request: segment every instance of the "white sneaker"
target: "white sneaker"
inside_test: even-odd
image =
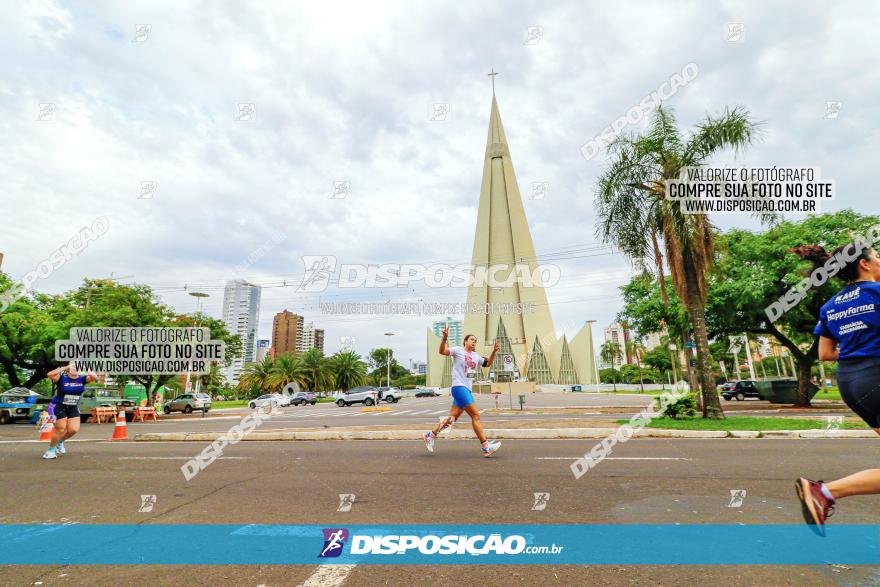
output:
[[[430,431],[427,431],[423,436],[426,447],[429,452],[433,453],[434,438]]]
[[[501,441],[489,441],[486,447],[482,447],[482,452],[484,457],[488,457],[501,448]]]
[[[50,449],[45,452],[42,456],[43,459],[55,459],[57,458],[56,451]]]
[[[58,455],[62,455],[66,454],[66,449],[65,449],[63,441],[57,445],[56,446],[56,452]]]

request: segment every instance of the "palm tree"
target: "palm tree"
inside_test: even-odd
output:
[[[343,391],[359,385],[363,385],[366,379],[367,366],[358,354],[353,351],[349,350],[350,351],[338,352],[330,358],[331,364],[331,369],[334,374],[336,387]]]
[[[644,387],[640,353],[645,349],[642,343],[637,340],[630,341],[627,341],[628,353],[629,355],[634,357],[636,361],[636,365],[638,369],[640,388],[641,393],[644,393]]]
[[[307,390],[319,392],[326,391],[334,384],[334,376],[329,359],[325,357],[322,351],[316,348],[312,348],[305,352],[300,354],[298,358],[303,372],[305,375],[305,382]]]
[[[618,342],[606,341],[600,348],[600,355],[602,359],[607,362],[610,362],[612,371],[613,389],[614,393],[616,393],[616,380],[615,363],[615,359],[621,352],[621,348]]]
[[[604,242],[613,244],[632,259],[653,259],[665,301],[664,252],[676,292],[686,306],[697,352],[697,374],[702,390],[703,418],[724,418],[712,372],[705,318],[706,276],[712,265],[714,253],[713,227],[706,214],[684,214],[677,204],[665,198],[666,181],[678,178],[682,168],[704,166],[710,157],[723,149],[730,148],[737,152],[754,142],[759,136],[759,124],[752,121],[748,112],[741,108],[727,109],[718,117],[709,116],[686,137],[682,137],[671,111],[658,106],[646,134],[618,138],[609,146],[610,166],[599,179],[596,201],[599,222],[597,233]]]
[[[272,387],[269,381],[273,369],[274,363],[273,359],[267,356],[262,361],[253,363],[248,363],[243,370],[239,380],[239,388],[247,390],[258,390],[262,391],[271,389]]]
[[[295,353],[286,353],[276,357],[269,372],[267,383],[269,387],[272,391],[277,391],[285,387],[288,383],[293,382],[302,387],[307,387],[307,373],[304,368],[299,354]]]
[[[220,366],[216,361],[212,361],[208,372],[197,376],[196,379],[200,383],[201,387],[209,393],[213,390],[221,387],[224,383],[226,378],[222,371]]]

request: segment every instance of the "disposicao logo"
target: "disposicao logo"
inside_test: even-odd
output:
[[[344,548],[345,543],[349,536],[349,530],[340,528],[334,528],[326,529],[323,529],[324,540],[323,548],[318,556],[322,558],[332,558],[340,556]]]

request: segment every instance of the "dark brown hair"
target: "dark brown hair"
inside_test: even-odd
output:
[[[467,342],[468,339],[473,336],[474,337],[476,338],[475,335],[471,334],[466,334],[462,340],[463,343]]]
[[[859,277],[859,264],[861,260],[869,260],[873,248],[862,243],[847,243],[837,247],[829,253],[821,245],[800,245],[789,250],[803,260],[811,261],[816,268],[824,265],[831,258],[837,256],[840,262],[836,277],[850,283]],[[848,257],[856,255],[852,261],[847,261],[843,258],[844,254]]]

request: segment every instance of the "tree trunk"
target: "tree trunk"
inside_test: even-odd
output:
[[[685,274],[687,282],[686,292],[687,296],[686,306],[691,321],[697,354],[697,374],[701,383],[703,403],[702,412],[704,418],[713,419],[724,419],[724,414],[720,402],[712,370],[711,355],[709,351],[707,330],[705,320],[705,309],[703,301],[700,297],[698,284],[694,266],[690,264],[685,264]]]
[[[682,342],[681,347],[676,354],[676,359],[681,367],[681,358],[685,357],[684,366],[684,371],[686,375],[688,383],[692,392],[697,392],[700,388],[696,375],[691,365],[691,361],[692,355],[686,344],[693,339],[686,331],[682,336]]]

